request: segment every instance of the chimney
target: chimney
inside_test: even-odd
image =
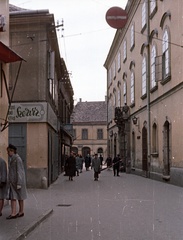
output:
[[[79,98],[79,102],[82,102],[82,98]]]

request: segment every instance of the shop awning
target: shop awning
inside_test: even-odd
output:
[[[11,63],[13,62],[25,60],[16,53],[11,49],[3,43],[0,40],[0,61],[6,63]]]

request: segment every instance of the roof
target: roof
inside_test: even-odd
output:
[[[9,12],[19,11],[26,10],[28,9],[21,8],[11,4],[9,4]]]
[[[78,102],[75,107],[71,116],[71,123],[84,123],[93,122],[91,123],[98,122],[106,122],[107,124],[107,103],[104,101],[94,101],[92,102]]]

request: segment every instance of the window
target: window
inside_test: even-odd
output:
[[[114,60],[113,67],[113,79],[117,78],[116,77],[116,62]]]
[[[103,129],[97,129],[97,139],[99,140],[103,139]]]
[[[118,62],[117,68],[118,66],[118,73],[120,71],[121,67],[121,53],[119,51],[118,55],[118,59],[117,64]]]
[[[116,107],[116,90],[114,88],[113,95],[113,106]]]
[[[146,61],[146,57],[144,57],[142,63],[142,95],[145,95],[146,93],[146,87],[147,73],[147,69],[146,65],[147,65]]]
[[[150,14],[153,14],[156,8],[157,2],[156,4],[156,0],[151,0],[150,3]]]
[[[124,106],[127,102],[127,85],[125,80],[123,83],[123,94]]]
[[[130,38],[131,46],[130,44],[131,50],[134,48],[135,42],[135,35],[134,24],[132,24],[131,29],[131,40]]]
[[[134,104],[135,96],[135,90],[134,77],[134,72],[132,72],[131,75],[131,104]]]
[[[156,48],[157,47],[153,46],[151,52],[151,88],[154,88],[156,85],[156,54],[157,56],[156,52]]]
[[[119,108],[121,105],[121,92],[119,88],[118,90],[118,103],[117,104]]]
[[[49,92],[51,96],[53,93],[53,80],[51,79],[49,79]]]
[[[169,37],[167,29],[166,29],[163,35],[162,48],[163,55],[162,56],[162,79],[165,80],[169,75],[170,77],[170,59],[169,55],[170,57],[169,48]]]
[[[145,1],[142,5],[142,28],[143,30],[146,26],[146,3]]]
[[[49,88],[49,92],[50,94],[53,98],[53,100],[55,96],[54,95],[55,91],[54,90],[55,86],[54,86],[55,70],[55,53],[54,51],[50,51],[48,57],[48,72]]]
[[[157,147],[158,145],[158,140],[157,131],[157,127],[156,123],[153,124],[152,135],[152,153],[157,153],[158,151]]]
[[[88,129],[82,129],[82,140],[87,140],[88,138]]]
[[[123,61],[126,61],[127,57],[127,43],[125,39],[123,46]]]

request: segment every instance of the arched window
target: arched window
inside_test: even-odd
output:
[[[124,106],[127,102],[127,87],[126,80],[124,80],[123,85],[123,96]]]
[[[150,3],[150,14],[151,14],[155,11],[157,4],[157,0],[151,0]]]
[[[123,62],[125,62],[127,58],[127,41],[125,40],[123,44]]]
[[[156,123],[153,124],[152,133],[152,153],[157,153],[158,151],[157,147],[158,145],[158,140],[157,127]]]
[[[147,63],[146,56],[144,56],[142,62],[142,96],[146,94],[147,90],[146,88],[147,80]]]
[[[135,29],[134,24],[132,24],[131,28],[131,32],[130,45],[131,43],[130,47],[131,51],[134,47],[135,43]]]
[[[166,78],[170,76],[170,57],[169,40],[169,36],[168,31],[166,28],[163,35],[162,48],[162,72],[163,70],[162,75],[162,79],[165,80],[166,80]]]
[[[146,17],[146,3],[144,0],[144,3],[142,5],[142,28],[143,30],[146,26],[146,20],[147,22]]]
[[[134,73],[132,70],[131,75],[131,97],[130,95],[131,99],[131,104],[134,104],[135,100],[135,80]]]
[[[156,57],[157,53],[156,55],[156,48],[154,44],[151,51],[151,88],[154,88],[156,85],[156,63],[155,61]]]

